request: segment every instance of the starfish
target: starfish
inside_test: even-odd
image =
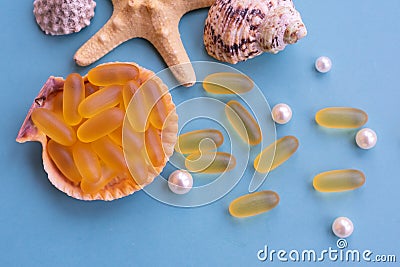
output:
[[[211,6],[216,0],[112,0],[114,10],[112,16],[108,21],[95,35],[79,48],[74,57],[77,64],[81,66],[86,66],[91,64],[99,59],[122,43],[133,38],[144,38],[151,42],[161,55],[178,81],[182,84],[189,86],[194,84],[196,80],[195,74],[189,58],[181,41],[178,27],[181,17],[188,12],[197,9]]]

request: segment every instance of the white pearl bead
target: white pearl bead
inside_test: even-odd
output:
[[[331,70],[332,64],[331,59],[325,56],[322,56],[318,58],[315,63],[315,67],[318,72],[325,73]]]
[[[290,107],[287,104],[281,103],[274,106],[271,113],[272,113],[272,117],[275,122],[279,124],[285,124],[291,120],[292,116],[292,111]]]
[[[192,188],[193,184],[193,180],[192,176],[188,171],[184,170],[177,170],[170,174],[170,175],[168,179],[168,185],[171,191],[177,194],[185,194],[189,192]]]
[[[348,237],[353,233],[354,227],[352,222],[349,218],[345,217],[339,217],[337,218],[336,218],[332,225],[332,230],[335,235],[340,238],[346,238]]]
[[[357,134],[356,135],[356,142],[359,147],[363,149],[370,149],[374,147],[376,145],[377,141],[377,136],[375,132],[372,129],[366,128],[359,130]]]

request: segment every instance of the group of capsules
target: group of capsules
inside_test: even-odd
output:
[[[66,78],[63,89],[54,93],[49,100],[53,104],[48,107],[42,107],[34,109],[31,115],[32,120],[37,128],[46,135],[48,140],[47,147],[49,156],[64,176],[73,183],[79,186],[84,193],[91,194],[96,194],[117,177],[129,177],[132,185],[136,186],[147,182],[149,166],[153,168],[161,166],[166,159],[161,140],[161,135],[167,115],[168,109],[162,96],[164,88],[155,81],[150,80],[145,84],[146,90],[137,90],[151,73],[140,71],[136,65],[123,63],[114,63],[95,67],[89,71],[87,79],[76,73],[72,73]],[[143,111],[147,108],[146,121],[142,120],[143,112],[137,112],[133,109],[128,110],[129,101],[136,101],[140,98],[141,105],[139,110]],[[130,123],[123,125],[126,113]],[[128,148],[124,153],[123,147]]]
[[[235,156],[222,152],[215,152],[215,149],[223,144],[223,136],[221,132],[215,129],[204,129],[190,132],[180,135],[175,150],[181,154],[191,154],[185,158],[185,166],[190,172],[217,173],[231,170],[235,165]],[[313,187],[319,192],[340,192],[360,188],[365,182],[365,176],[361,171],[352,169],[326,171],[316,175],[313,180]],[[263,173],[273,170],[290,158],[298,150],[299,142],[295,136],[284,136],[268,146],[255,158],[253,165],[256,171]],[[231,100],[226,104],[225,113],[230,123],[244,142],[251,146],[259,144],[262,139],[262,134],[259,126],[254,118],[244,106],[237,101]],[[332,107],[319,110],[314,117],[318,125],[329,128],[349,129],[362,127],[368,120],[367,114],[360,109],[348,107]],[[279,195],[272,191],[261,191],[236,198],[229,206],[229,211],[232,216],[239,217],[248,217],[268,211],[275,207],[279,202]],[[206,77],[203,86],[206,91],[213,94],[241,94],[250,91],[254,84],[247,76],[236,73],[216,73]],[[376,143],[376,133],[367,127],[359,131],[356,136],[356,142],[361,149],[371,149]],[[274,121],[279,124],[286,124],[292,118],[292,109],[287,105],[281,102],[272,109],[271,114]],[[185,191],[186,194],[190,189]]]
[[[217,152],[216,149],[221,146],[224,140],[222,133],[215,129],[204,129],[185,133],[179,136],[175,149],[178,153],[187,154],[185,161],[185,166],[188,171],[202,173],[220,173],[229,171],[235,167],[236,161],[233,155],[223,152]],[[232,100],[226,103],[224,111],[227,118],[232,127],[241,139],[250,146],[258,145],[262,140],[262,133],[260,127],[255,119],[249,111],[238,101]],[[278,167],[291,157],[296,151],[299,145],[297,138],[293,136],[286,136],[265,147],[255,159],[253,165],[255,170],[261,173],[265,173]],[[243,196],[233,201],[229,207],[230,215],[237,217],[246,217],[265,212],[275,207],[279,202],[279,196],[276,192],[270,191],[261,191],[255,193]],[[254,86],[252,80],[245,75],[237,73],[215,73],[206,77],[203,83],[203,87],[208,93],[215,94],[242,94],[251,90]],[[191,187],[193,183],[190,179],[193,179],[188,172],[179,170],[172,173],[169,179],[170,189],[174,192],[180,194],[189,192],[190,188],[180,190],[176,185],[187,186]]]

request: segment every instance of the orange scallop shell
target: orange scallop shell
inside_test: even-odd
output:
[[[35,99],[23,123],[16,139],[17,142],[22,143],[29,141],[36,141],[42,143],[42,156],[44,169],[48,174],[48,178],[53,185],[61,191],[74,198],[82,200],[102,200],[109,201],[127,196],[141,189],[152,182],[161,172],[165,166],[169,158],[173,153],[175,144],[177,140],[178,124],[178,117],[176,113],[175,106],[169,93],[166,94],[166,101],[168,108],[168,119],[165,127],[161,133],[162,143],[165,155],[163,164],[159,167],[148,167],[148,176],[145,184],[138,185],[132,181],[131,177],[125,177],[117,176],[104,188],[95,194],[88,194],[83,192],[78,185],[72,183],[60,172],[47,153],[47,145],[48,139],[46,135],[38,130],[31,120],[31,114],[33,110],[39,107],[50,107],[52,104],[51,98],[58,92],[63,90],[64,79],[60,77],[56,77],[50,76]],[[134,63],[129,63],[138,67],[140,71],[140,80],[141,84],[155,75],[152,71],[146,69]],[[155,80],[160,84],[164,91],[169,89],[159,78],[155,77]],[[85,81],[88,79],[85,75]]]

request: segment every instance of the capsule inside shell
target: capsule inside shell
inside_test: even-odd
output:
[[[163,109],[157,111],[157,117],[169,118],[163,121],[162,130],[155,127],[150,120],[144,122],[148,127],[137,131],[126,119],[123,125],[127,108],[132,118],[136,116],[137,107],[129,107],[124,105],[130,102],[137,88],[129,94],[122,95],[126,80],[140,86],[144,81],[139,79],[139,68],[136,64],[119,63],[96,67],[90,71],[89,80],[83,77],[84,85],[79,85],[79,90],[72,90],[66,94],[65,89],[76,87],[70,85],[59,78],[50,77],[39,94],[38,100],[33,104],[31,110],[18,135],[17,141],[22,142],[34,140],[42,142],[44,151],[43,156],[44,165],[50,179],[55,186],[75,198],[88,200],[97,199],[111,200],[125,196],[138,190],[149,183],[161,172],[173,150],[176,141],[177,127],[177,117],[175,109],[170,97],[163,98]],[[75,125],[71,126],[64,118],[78,113],[81,120]],[[160,79],[155,79],[153,85],[161,88],[166,88]],[[158,92],[163,95],[168,95],[167,89],[162,89]],[[73,109],[64,107],[73,101]],[[149,98],[145,90],[143,96]],[[71,75],[74,79],[79,76]]]

